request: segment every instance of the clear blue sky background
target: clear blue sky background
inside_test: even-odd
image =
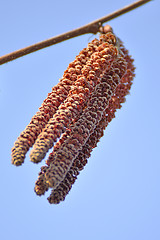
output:
[[[49,205],[47,199],[48,193],[43,197],[38,197],[34,192],[34,183],[37,178],[40,166],[30,162],[28,154],[24,166],[18,167],[11,165],[10,158],[11,149],[14,142],[36,112],[44,99],[58,81],[69,64],[94,36],[90,35],[81,36],[29,55],[4,65],[0,67],[0,143],[1,171],[0,178],[1,186],[0,209],[0,239],[7,240],[49,239],[60,240],[64,239],[69,240],[91,239],[96,240],[160,240],[160,234],[160,118],[160,34],[159,28],[160,22],[160,1],[155,0],[135,10],[109,22],[118,36],[122,39],[132,55],[135,59],[136,71],[136,76],[131,92],[121,110],[117,112],[116,117],[106,129],[105,134],[98,146],[93,152],[86,167],[81,173],[65,201],[58,205]],[[37,42],[81,26],[133,2],[130,0],[97,1],[89,0],[74,1],[30,0],[26,1],[14,0],[16,1],[6,0],[0,2],[0,55],[2,55]]]

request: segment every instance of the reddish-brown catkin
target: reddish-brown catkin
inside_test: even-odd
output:
[[[108,108],[105,111],[101,120],[89,138],[86,144],[83,146],[82,151],[80,151],[77,157],[74,161],[70,169],[63,180],[56,189],[53,189],[49,197],[48,196],[48,201],[51,203],[57,204],[61,201],[65,201],[64,200],[66,196],[69,192],[72,187],[78,176],[80,171],[83,169],[87,162],[88,157],[89,158],[92,151],[97,145],[97,144],[104,133],[104,130],[112,119],[116,116],[115,115],[116,110],[121,108],[121,104],[125,102],[125,96],[128,94],[131,87],[134,75],[134,72],[133,59],[129,56],[127,51],[122,48],[123,54],[124,52],[124,57],[127,61],[127,70],[125,75],[121,79],[119,84],[116,89],[115,93],[110,100]],[[48,159],[47,163],[50,164],[49,159]],[[51,153],[50,156],[52,155]]]
[[[12,149],[12,163],[17,166],[22,164],[29,148],[33,146],[30,156],[31,160],[36,163],[40,162],[45,156],[48,150],[53,147],[53,150],[46,161],[46,166],[41,167],[41,171],[35,185],[35,191],[37,195],[43,195],[50,187],[53,190],[48,198],[48,202],[56,204],[64,200],[78,176],[80,171],[84,168],[90,155],[92,150],[96,147],[100,139],[104,135],[104,130],[115,115],[116,110],[121,108],[121,104],[125,101],[125,96],[129,93],[134,75],[134,71],[133,60],[129,55],[122,42],[113,33],[110,27],[107,27],[100,36],[99,40],[96,39],[89,43],[87,47],[83,49],[72,63],[70,63],[62,78],[56,86],[52,88],[52,92],[46,98],[40,108],[24,131],[19,136]]]
[[[80,73],[82,68],[90,58],[92,54],[96,51],[97,46],[99,46],[100,42],[96,39],[92,41],[92,42],[88,44],[87,48],[83,49],[72,63],[70,63],[62,78],[58,84],[52,88],[52,92],[48,94],[47,98],[44,101],[39,109],[39,110],[32,118],[30,122],[23,132],[20,135],[16,141],[13,148],[12,149],[12,164],[18,166],[22,164],[24,162],[25,156],[30,147],[32,147],[36,140],[38,136],[49,120],[56,112],[58,108],[64,101],[67,97],[70,90],[73,84],[77,77],[77,73]]]

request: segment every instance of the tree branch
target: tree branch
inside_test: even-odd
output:
[[[100,31],[100,26],[101,28],[102,24],[119,16],[136,8],[152,0],[140,0],[136,2],[135,2],[116,11],[108,15],[94,21],[81,27],[68,32],[62,34],[43,41],[39,42],[35,44],[18,50],[0,57],[0,65],[1,65],[8,62],[28,54],[39,50],[61,42],[71,38],[85,34],[91,33],[95,34]]]

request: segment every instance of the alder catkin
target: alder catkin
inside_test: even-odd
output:
[[[92,151],[97,145],[100,139],[104,134],[104,130],[115,116],[116,110],[121,108],[130,89],[134,78],[134,69],[133,60],[119,38],[115,36],[111,28],[107,26],[103,28],[99,40],[95,39],[77,55],[74,61],[70,63],[59,82],[52,90],[42,104],[38,111],[24,131],[19,136],[12,149],[12,163],[17,166],[22,164],[29,148],[33,146],[30,155],[31,162],[37,163],[44,159],[49,149],[53,148],[46,161],[46,166],[42,166],[34,189],[37,195],[43,195],[50,187],[52,190],[48,200],[50,204],[57,204],[64,200],[75,182],[80,172],[85,166]]]

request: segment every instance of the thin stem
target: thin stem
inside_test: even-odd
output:
[[[28,54],[39,50],[61,42],[68,39],[85,34],[91,33],[95,34],[100,31],[100,26],[101,28],[102,24],[119,16],[136,8],[152,0],[140,0],[136,2],[135,2],[116,11],[92,22],[81,27],[65,33],[59,35],[48,39],[37,43],[33,45],[23,48],[13,52],[0,57],[0,65],[1,65],[8,62]]]

